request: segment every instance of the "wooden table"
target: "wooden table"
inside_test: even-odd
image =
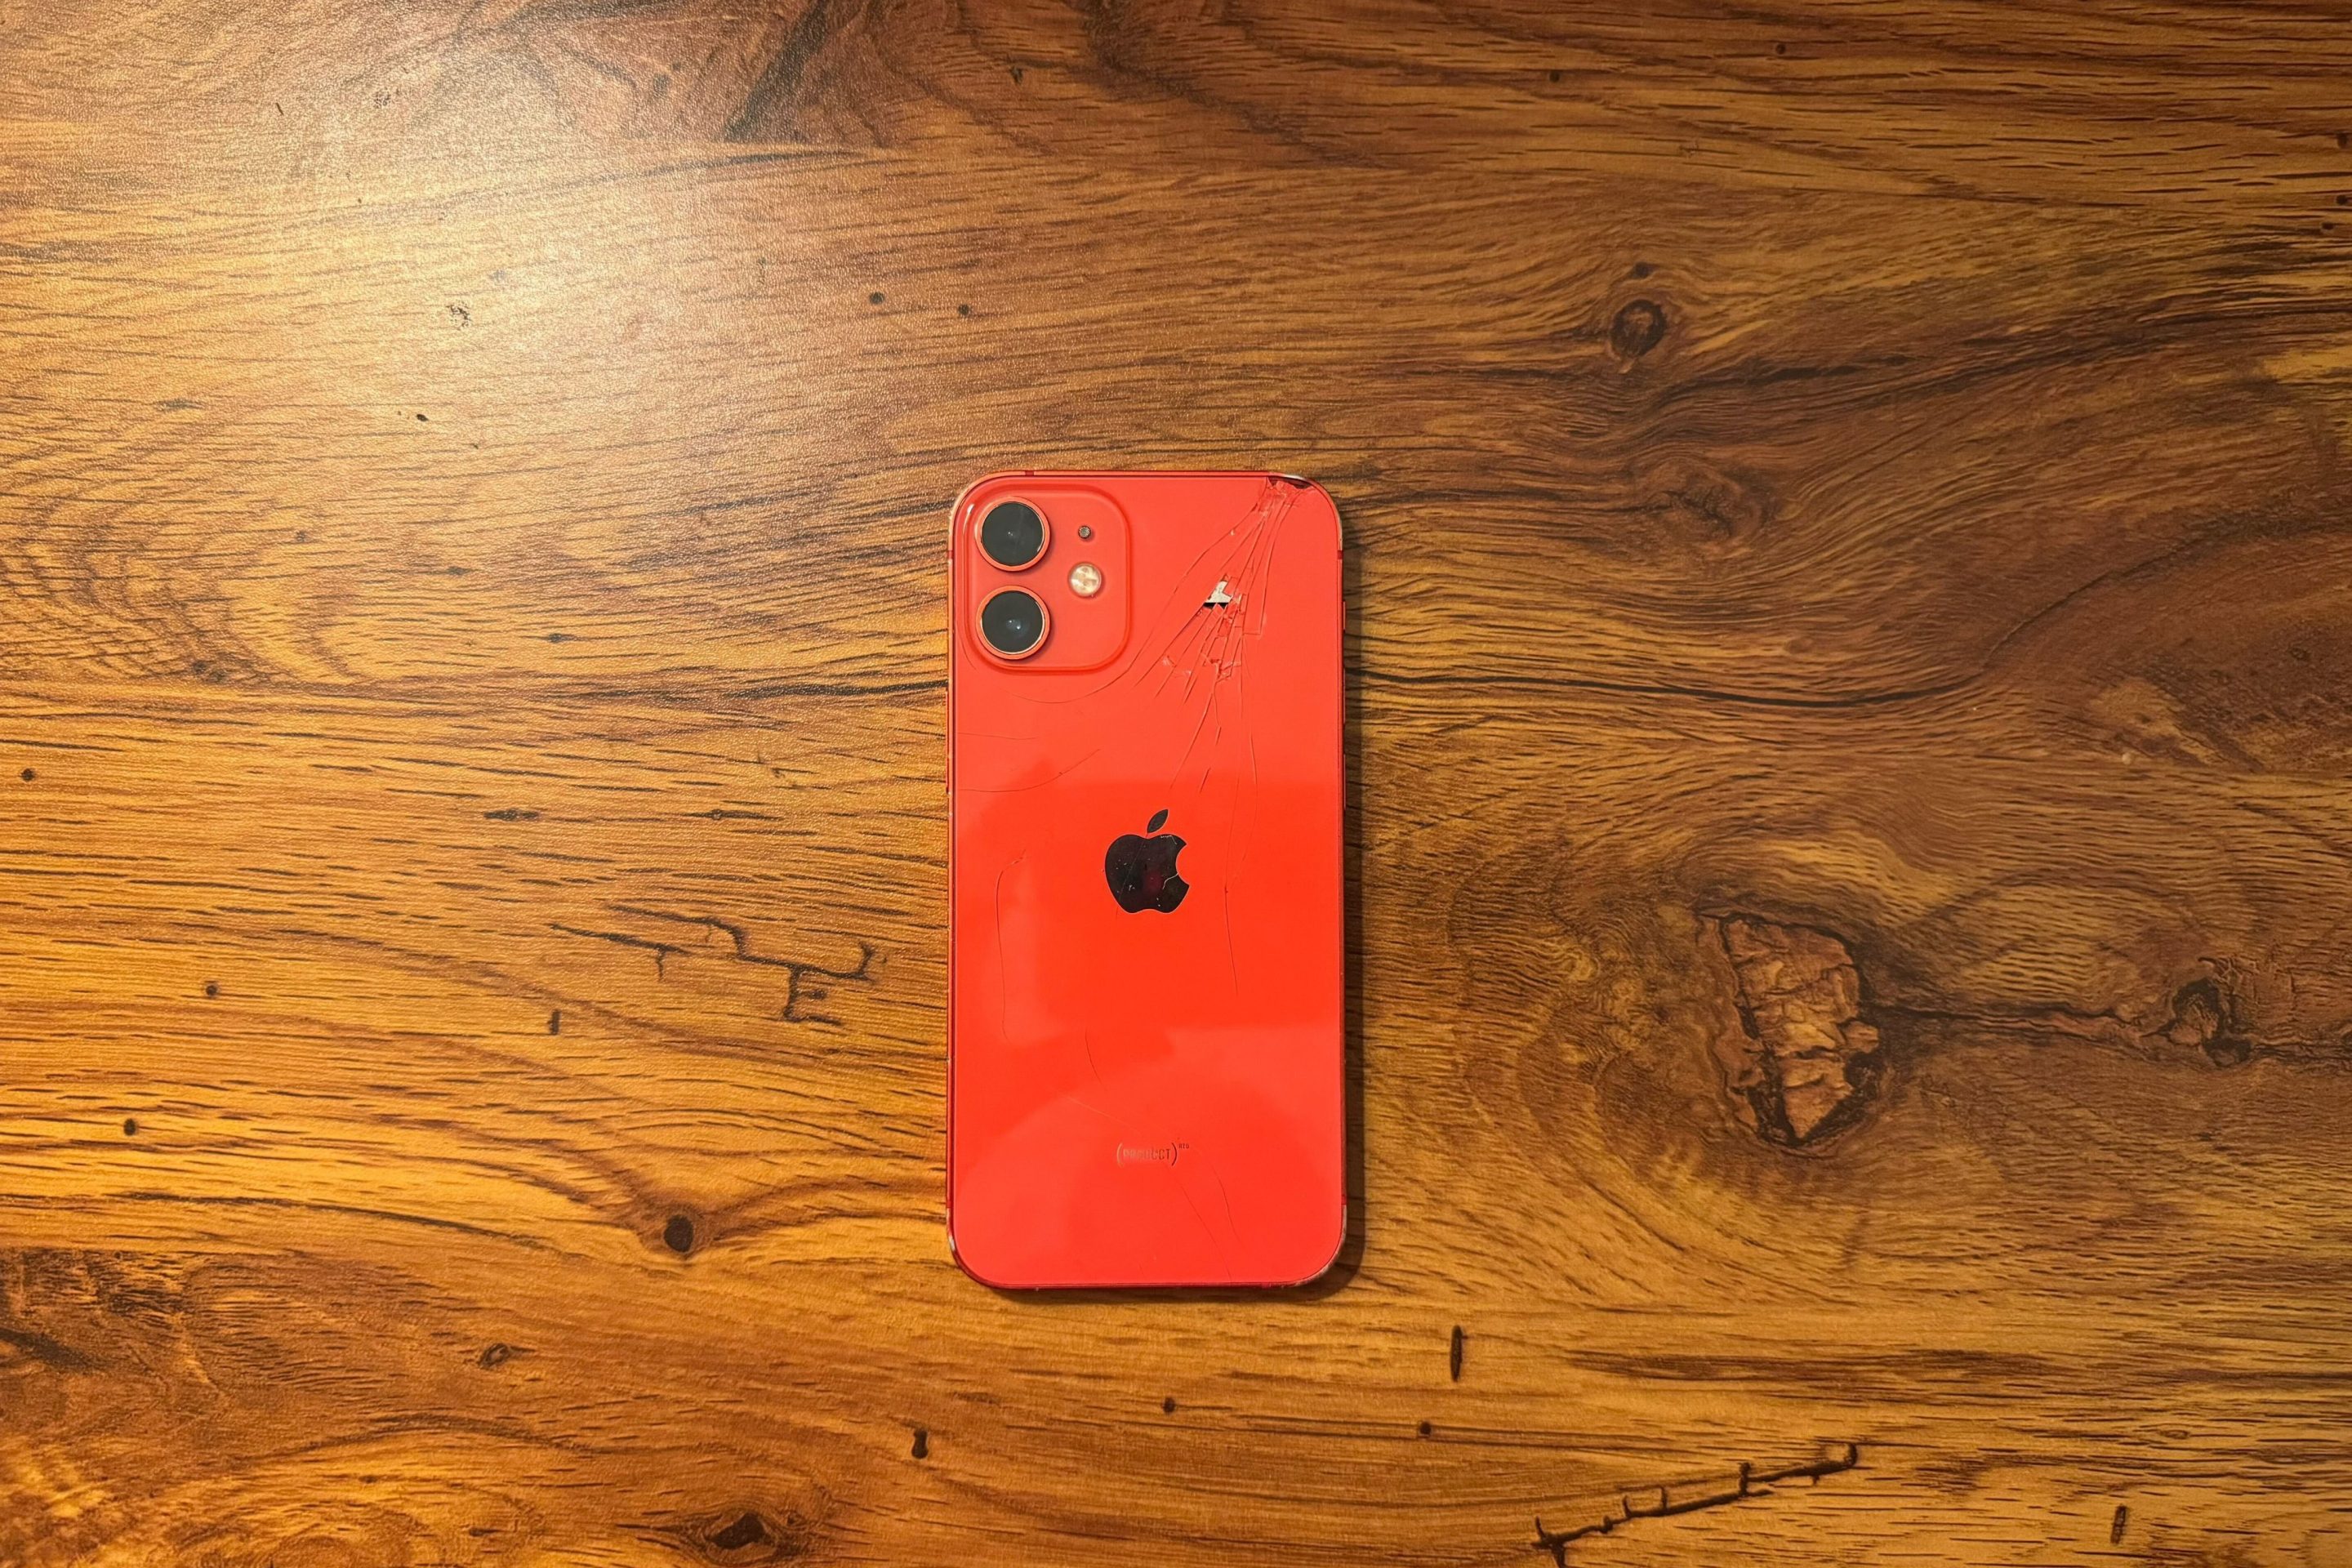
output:
[[[575,0],[14,5],[0,32],[0,1561],[12,1564],[1468,1563],[2352,1564],[2352,14],[2340,5],[1894,4],[990,4]],[[964,481],[1025,465],[1280,468],[1328,484],[1349,521],[1357,1229],[1335,1275],[1297,1295],[1015,1300],[960,1275],[942,1231],[942,527]]]

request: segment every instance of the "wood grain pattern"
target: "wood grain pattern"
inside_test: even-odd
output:
[[[428,0],[406,5],[0,0],[0,1563],[226,1565],[1124,1563],[2352,1564],[2352,13],[2326,4],[1540,5],[1529,0],[948,5],[933,0]],[[1324,479],[1349,522],[1360,1222],[1339,1275],[1296,1296],[1009,1299],[960,1276],[941,1236],[941,523],[961,483],[1024,465],[1282,468]]]

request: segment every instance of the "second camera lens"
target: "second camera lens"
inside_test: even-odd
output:
[[[1022,658],[1035,651],[1045,639],[1047,616],[1040,600],[1024,591],[1008,588],[991,596],[982,605],[979,616],[982,636],[997,653],[1008,658]]]
[[[998,567],[1010,571],[1022,570],[1035,563],[1043,556],[1046,544],[1046,523],[1037,510],[1025,502],[1008,500],[991,508],[980,524],[979,540],[982,552]]]

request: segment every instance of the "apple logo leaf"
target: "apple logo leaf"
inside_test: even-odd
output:
[[[1146,833],[1157,833],[1166,822],[1170,813],[1169,808],[1161,808],[1147,823]]]

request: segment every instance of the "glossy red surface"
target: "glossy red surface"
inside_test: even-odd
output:
[[[1344,1235],[1342,608],[1338,513],[1318,486],[1267,474],[1019,474],[983,479],[959,500],[951,532],[950,751],[951,912],[949,1200],[951,1245],[968,1272],[1002,1288],[1298,1284],[1328,1268]],[[1007,584],[1045,599],[1054,636],[1026,661],[1000,661],[978,637],[976,606]],[[1054,535],[1041,563],[1010,574],[987,563],[974,541],[980,517],[1008,497],[1044,510]],[[1066,581],[1081,560],[1103,568],[1103,593],[1082,602]],[[1106,864],[1122,838],[1133,864]]]

